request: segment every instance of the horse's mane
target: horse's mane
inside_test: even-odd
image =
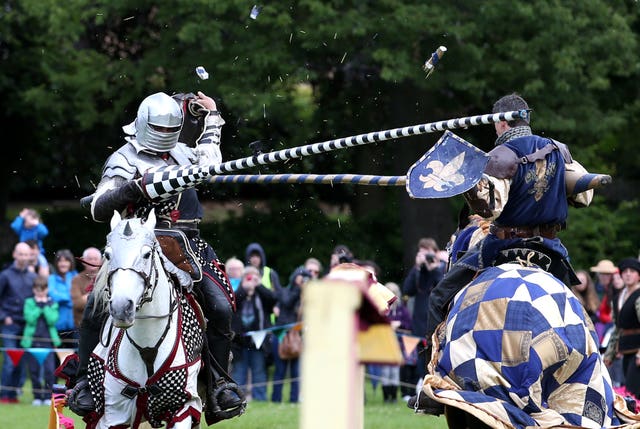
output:
[[[103,256],[101,267],[96,275],[93,288],[94,300],[93,312],[92,315],[97,313],[100,314],[107,311],[109,302],[107,298],[106,290],[108,283],[108,261]]]

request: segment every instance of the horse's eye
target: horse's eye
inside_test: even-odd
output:
[[[104,252],[104,257],[108,260],[110,260],[112,255],[112,251],[111,248],[106,248]]]
[[[141,255],[143,259],[148,259],[151,257],[152,249],[150,248],[151,247],[145,246],[141,249]]]

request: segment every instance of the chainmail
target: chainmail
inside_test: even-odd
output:
[[[533,135],[531,129],[529,126],[519,126],[511,128],[505,132],[499,137],[495,140],[495,146],[502,144],[514,139],[521,137]]]

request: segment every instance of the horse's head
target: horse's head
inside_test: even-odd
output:
[[[110,225],[112,230],[108,235],[104,256],[108,264],[108,269],[106,290],[109,300],[109,311],[112,317],[114,326],[125,329],[133,325],[137,311],[142,304],[151,299],[152,287],[157,278],[157,270],[155,262],[159,245],[154,234],[156,218],[153,210],[145,223],[139,219],[122,219],[118,212],[114,212]]]

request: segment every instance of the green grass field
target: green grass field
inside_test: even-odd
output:
[[[444,417],[435,417],[416,414],[404,404],[400,398],[396,404],[384,404],[380,387],[374,393],[371,383],[367,381],[364,425],[364,429],[415,429],[419,428],[432,429],[443,429],[447,427]],[[298,429],[300,404],[261,402],[253,401],[248,404],[247,412],[240,417],[218,423],[212,426],[218,429]],[[50,408],[42,406],[38,407],[31,406],[32,396],[29,382],[24,386],[24,393],[20,399],[20,403],[11,405],[0,404],[0,429],[47,429]],[[85,427],[84,422],[65,408],[65,415],[73,417],[76,423],[76,429]],[[283,397],[288,398],[288,388],[285,384]],[[322,420],[322,415],[317,417]],[[270,386],[268,391],[270,395]]]

